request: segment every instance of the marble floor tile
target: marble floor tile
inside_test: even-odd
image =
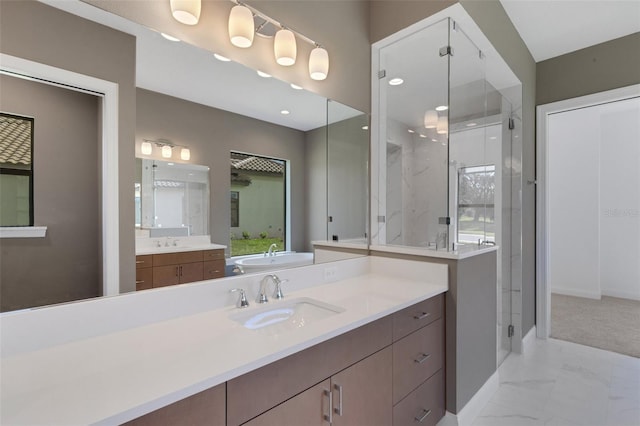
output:
[[[640,359],[559,340],[548,339],[535,341],[524,355],[511,353],[499,368],[499,388],[471,425],[475,426],[518,426],[522,425],[567,426],[640,426]]]

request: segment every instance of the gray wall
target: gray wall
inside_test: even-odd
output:
[[[211,199],[210,210],[210,231],[213,242],[228,245],[230,228],[230,166],[229,159],[231,150],[290,160],[291,186],[291,218],[292,250],[302,250],[306,248],[305,238],[305,155],[304,132],[284,127],[143,89],[137,89],[136,128],[136,145],[138,150],[143,139],[168,139],[178,144],[188,146],[192,152],[189,163],[210,166]],[[154,150],[154,158],[162,160],[159,150]],[[133,199],[133,184],[128,191]]]
[[[98,136],[98,97],[10,76],[0,75],[1,98],[0,111],[34,117],[34,217],[36,225],[49,227],[45,238],[0,239],[0,311],[8,311],[99,296],[101,292],[100,235]]]
[[[119,170],[120,268],[120,279],[121,291],[135,290],[134,205],[134,199],[131,195],[134,181],[134,168],[135,90],[135,39],[128,35],[77,17],[40,3],[28,0],[0,2],[0,52],[117,83],[119,87]]]
[[[428,17],[458,2],[451,0],[426,1],[404,0],[375,0],[370,2],[370,43],[372,44],[378,41]]]
[[[573,98],[627,86],[640,83],[640,32],[629,35],[537,63],[536,70],[537,85],[536,96],[536,104],[541,105],[561,100]]]
[[[312,241],[327,240],[327,130],[325,126],[305,133],[305,190],[307,194],[316,194],[312,197],[307,197],[305,205],[305,216],[307,221],[306,234],[307,245],[305,248],[307,252],[313,250]]]

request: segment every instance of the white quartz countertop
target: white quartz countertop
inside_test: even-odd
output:
[[[286,300],[301,297],[308,297],[344,308],[344,312],[277,335],[246,329],[228,317],[241,310],[229,306],[29,351],[9,353],[1,361],[1,398],[0,423],[4,425],[25,424],[116,424],[124,422],[194,394],[441,293],[447,291],[446,268],[439,278],[432,279],[418,270],[403,277],[388,272],[388,263],[355,277],[305,288],[295,291],[295,282],[287,283]],[[250,293],[251,306],[241,312],[264,307],[254,302]],[[281,302],[271,300],[268,305],[276,307]],[[321,266],[313,265],[308,271],[318,271]],[[395,260],[378,260],[378,262],[403,262]],[[300,267],[297,273],[307,271]]]
[[[370,245],[369,248],[372,251],[411,255],[425,257],[429,257],[447,259],[460,260],[495,251],[499,250],[499,246],[493,245],[484,245],[479,247],[475,244],[469,244],[465,245],[460,245],[455,251],[437,250],[424,247],[397,246],[395,245]]]
[[[136,248],[136,255],[146,255],[155,254],[172,253],[194,251],[208,250],[221,249],[225,249],[226,246],[218,244],[201,244],[203,245],[183,246],[172,246],[150,247],[146,247]]]

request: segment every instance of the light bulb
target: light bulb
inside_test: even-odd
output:
[[[447,134],[448,132],[448,117],[446,116],[442,116],[438,118],[438,120],[436,130],[438,134]]]
[[[186,148],[182,148],[181,151],[181,159],[185,161],[191,160],[190,159],[190,149]]]
[[[311,79],[320,81],[326,79],[328,74],[329,68],[329,59],[327,50],[321,47],[316,47],[311,51],[309,59],[309,72]]]
[[[170,0],[170,4],[173,17],[180,22],[187,25],[194,25],[198,23],[201,10],[201,0]]]
[[[295,36],[292,31],[283,28],[276,33],[274,43],[274,52],[276,61],[279,65],[286,66],[291,66],[296,62],[297,50]]]
[[[228,30],[231,43],[237,47],[243,48],[247,48],[252,45],[255,32],[253,14],[250,9],[242,5],[236,5],[231,10],[228,23]]]
[[[149,142],[143,142],[141,145],[141,153],[144,155],[151,155],[152,151],[152,144]]]
[[[438,119],[438,113],[434,110],[427,110],[424,117],[424,127],[428,129],[432,129],[437,127]]]
[[[172,147],[168,145],[164,145],[163,147],[162,145],[162,152],[161,150],[162,156],[162,157],[166,158],[170,158],[172,155]]]

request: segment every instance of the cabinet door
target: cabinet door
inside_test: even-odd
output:
[[[370,426],[387,426],[392,424],[392,347],[387,347],[337,374],[331,377],[333,404],[333,425],[340,426],[365,425]]]
[[[330,407],[329,394],[330,381],[328,379],[319,384],[303,392],[244,424],[246,426],[299,426],[304,424],[306,426],[325,426],[330,424],[328,420]]]
[[[179,284],[179,265],[169,265],[167,266],[159,266],[153,267],[153,286],[154,288],[172,285]]]
[[[203,281],[203,262],[199,262],[197,263],[192,263],[182,264],[179,266],[180,278],[179,283],[186,283],[198,281]]]
[[[152,288],[153,278],[153,268],[140,268],[136,270],[136,291],[144,290]]]

